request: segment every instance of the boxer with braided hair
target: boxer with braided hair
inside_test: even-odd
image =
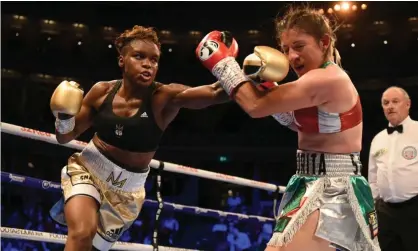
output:
[[[290,7],[284,16],[278,16],[276,20],[276,36],[283,53],[275,49],[264,46],[256,46],[253,53],[244,60],[243,70],[233,57],[228,56],[228,49],[220,39],[219,33],[215,31],[208,34],[197,47],[196,52],[200,60],[220,82],[228,94],[253,118],[273,116],[282,124],[295,129],[298,134],[297,167],[296,173],[289,182],[280,206],[273,235],[266,250],[271,251],[315,251],[336,250],[364,251],[380,250],[377,238],[377,220],[372,196],[369,184],[361,174],[361,163],[359,157],[362,139],[362,109],[358,92],[347,73],[341,67],[341,58],[336,48],[336,35],[327,17],[310,7]],[[291,67],[299,78],[290,83],[274,84],[283,80]],[[206,47],[212,47],[212,56],[203,58],[198,53]],[[268,90],[262,91],[259,84]]]
[[[51,109],[56,117],[56,137],[59,143],[64,144],[76,138],[93,125],[95,132],[94,137],[81,153],[76,153],[71,156],[61,173],[61,182],[64,198],[50,211],[54,219],[68,226],[68,236],[65,248],[66,251],[76,250],[81,251],[95,248],[102,251],[110,248],[138,217],[145,198],[144,185],[150,169],[149,164],[155,153],[163,133],[176,116],[181,108],[201,109],[211,105],[223,103],[229,100],[219,83],[192,88],[181,84],[163,84],[155,81],[160,59],[160,44],[157,34],[153,29],[135,25],[131,30],[127,30],[116,39],[115,46],[119,53],[118,64],[122,71],[122,79],[97,82],[85,96],[78,83],[65,81],[58,86],[51,98]],[[229,45],[229,55],[233,57],[238,53],[237,44],[227,33],[223,33],[223,41]]]

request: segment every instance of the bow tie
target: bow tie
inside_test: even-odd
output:
[[[390,127],[387,127],[387,130],[388,134],[392,134],[394,131],[398,131],[398,133],[403,133],[403,125],[397,125],[399,126],[392,127],[388,126]]]

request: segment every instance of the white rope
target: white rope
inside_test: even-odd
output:
[[[250,187],[273,192],[277,190],[277,185],[257,181],[229,175],[220,173],[212,172],[167,162],[164,162],[164,170],[172,172],[180,173],[198,177],[220,181]],[[54,144],[60,145],[57,141],[54,134],[48,133],[7,123],[1,122],[1,128],[2,132],[31,139],[38,140]],[[66,144],[62,144],[63,146],[74,149],[82,150],[88,143],[80,141],[74,140]],[[150,165],[151,167],[157,169],[159,168],[160,161],[152,159]],[[281,186],[279,188],[279,192],[282,193],[285,191],[285,187]]]
[[[242,214],[211,209],[197,207],[166,202],[163,202],[165,208],[166,207],[171,208],[177,211],[184,211],[198,215],[210,216],[223,217],[229,217],[234,216],[238,219],[244,219],[248,220],[255,219],[261,222],[275,221],[274,219],[255,215]],[[36,178],[19,175],[0,171],[1,175],[1,180],[4,184],[4,182],[13,183],[25,186],[31,188],[35,188],[48,190],[55,191],[61,191],[61,187],[60,184],[46,180],[41,180]],[[158,208],[158,202],[153,200],[145,199],[146,206],[150,205],[154,205]]]
[[[42,242],[62,244],[66,244],[67,235],[52,233],[29,230],[5,227],[1,227],[1,238],[19,239],[26,240]],[[153,246],[149,245],[135,243],[121,242],[116,242],[114,246],[110,250],[149,251],[153,251]],[[181,251],[187,251],[192,249],[175,248],[173,247],[158,246],[159,250],[166,251],[172,250]]]
[[[164,204],[170,206],[172,206],[175,210],[179,210],[182,211],[186,209],[191,210],[193,210],[196,215],[202,214],[206,214],[211,213],[219,215],[219,217],[236,216],[239,220],[244,219],[256,219],[260,222],[266,222],[273,221],[274,223],[274,219],[261,216],[253,215],[246,215],[238,213],[228,212],[217,210],[203,208],[192,206],[186,206],[184,205],[165,202]],[[152,201],[150,200],[145,200],[148,201]]]

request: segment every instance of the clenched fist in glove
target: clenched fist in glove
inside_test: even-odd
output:
[[[55,126],[58,133],[62,134],[66,134],[70,132],[74,129],[75,125],[75,118],[74,116],[78,114],[81,108],[82,104],[83,96],[84,92],[79,86],[79,84],[73,81],[62,81],[55,90],[51,98],[50,103],[50,107],[53,114],[56,118]]]
[[[287,75],[289,71],[289,64],[288,60],[284,54],[277,50],[273,48],[265,46],[256,46],[253,53],[249,55],[244,59],[243,66],[243,70],[246,75],[256,84],[260,84],[264,82],[279,82],[283,80]]]
[[[221,84],[229,96],[237,86],[244,82],[249,81],[249,80],[242,71],[235,59],[238,50],[238,46],[235,40],[226,32],[212,31],[204,37],[196,49],[196,55],[205,67],[211,71]],[[228,42],[232,40],[232,43]]]

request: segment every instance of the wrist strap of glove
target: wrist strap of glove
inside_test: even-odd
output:
[[[235,88],[244,82],[249,81],[249,79],[242,71],[239,65],[233,57],[228,57],[223,59],[216,64],[212,70],[212,74],[219,80],[222,86],[229,96],[233,92]]]
[[[279,123],[285,126],[287,126],[291,125],[294,121],[294,117],[293,112],[286,112],[282,113],[279,113],[272,115]]]
[[[72,131],[74,131],[73,130],[75,126],[75,117],[71,117],[70,119],[62,120],[56,118],[55,125],[56,130],[61,134],[66,134]]]

